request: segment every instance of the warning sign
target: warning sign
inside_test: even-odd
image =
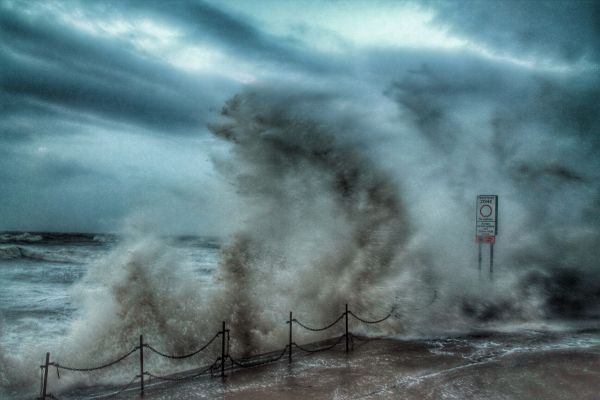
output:
[[[476,220],[476,241],[486,243],[494,243],[497,234],[498,206],[498,195],[477,195]]]

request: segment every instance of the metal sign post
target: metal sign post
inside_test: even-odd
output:
[[[491,280],[493,276],[493,267],[494,249],[494,242],[490,243],[490,269],[489,271],[490,277]]]
[[[481,269],[482,261],[482,244],[480,241],[478,244],[478,270],[479,278],[481,278],[481,273],[482,267]]]
[[[494,247],[498,230],[498,195],[477,195],[476,218],[476,241],[479,245],[478,256],[478,270],[481,275],[481,266],[482,258],[481,249],[482,243],[490,243],[490,259],[489,276],[491,280],[493,277],[493,269]]]

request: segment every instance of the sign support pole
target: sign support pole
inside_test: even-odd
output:
[[[481,278],[482,266],[482,245],[480,241],[478,244],[478,266],[479,278]]]
[[[493,263],[494,253],[494,242],[490,243],[490,271],[489,269],[490,280],[493,280],[493,267],[494,261]]]

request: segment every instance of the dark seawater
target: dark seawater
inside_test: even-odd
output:
[[[91,297],[95,289],[95,282],[83,281],[83,277],[94,268],[102,268],[100,261],[107,257],[121,242],[116,235],[69,233],[33,233],[5,232],[0,234],[0,356],[11,358],[24,370],[15,375],[27,375],[27,365],[37,366],[42,360],[45,351],[53,351],[61,345],[79,311],[79,304],[73,289],[78,284],[78,293],[89,291]],[[199,285],[209,281],[218,262],[220,245],[216,239],[192,237],[174,237],[165,239],[181,258],[179,265],[188,269],[198,277]],[[0,394],[20,398],[24,388],[12,388],[14,376],[8,377],[0,371]],[[30,374],[37,377],[38,371],[33,369]],[[28,377],[22,376],[26,383]]]
[[[164,399],[212,398],[223,397],[234,399],[297,399],[310,397],[327,399],[398,398],[421,399],[530,399],[535,398],[600,399],[600,325],[597,320],[545,320],[511,324],[496,324],[490,329],[444,335],[397,335],[356,345],[355,351],[347,356],[340,347],[331,352],[308,357],[297,355],[291,367],[284,363],[232,374],[225,384],[218,379],[205,379],[174,385],[151,385],[147,398]],[[0,398],[34,398],[39,391],[39,367],[47,350],[56,355],[67,354],[74,331],[81,328],[80,314],[84,303],[93,305],[97,298],[99,315],[105,314],[99,290],[107,281],[94,281],[119,256],[121,239],[113,235],[37,233],[1,233],[0,241]],[[161,238],[176,259],[171,261],[174,275],[182,275],[199,289],[219,286],[215,273],[221,258],[221,245],[217,239],[193,237]],[[86,376],[66,373],[59,379],[51,368],[51,392],[59,397],[72,399],[105,394],[128,379],[136,367],[137,360],[131,360],[112,375],[102,376],[102,382],[91,380]],[[181,282],[169,280],[165,274],[164,288],[154,282],[150,287],[163,293],[152,301],[169,302],[162,294],[179,295],[167,309],[175,311],[165,317],[166,332],[189,331],[190,327],[210,326],[206,334],[212,335],[214,321],[199,321],[189,324],[176,318],[187,313],[178,313],[173,308],[184,308],[187,295],[179,293]],[[132,343],[130,336],[123,338],[111,337],[107,343],[118,342],[120,347],[107,350],[102,343],[93,354],[99,360],[119,354]],[[148,356],[148,363],[156,372],[192,369],[204,360],[174,366]],[[134,273],[125,287],[139,285],[138,276]],[[355,332],[368,336],[373,331],[357,327]],[[136,391],[126,394],[124,398],[137,398]],[[83,325],[98,322],[84,319]],[[84,360],[75,359],[74,364],[88,362]],[[119,314],[107,318],[126,318]],[[183,338],[194,336],[184,332]],[[120,272],[116,267],[110,274]]]

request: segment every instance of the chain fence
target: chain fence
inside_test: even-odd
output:
[[[131,390],[133,384],[138,380],[140,385],[140,395],[144,397],[144,377],[153,380],[168,382],[178,382],[190,380],[209,375],[213,377],[216,371],[220,370],[220,375],[224,379],[227,360],[230,364],[230,370],[251,368],[280,361],[287,353],[290,364],[292,362],[293,350],[296,349],[305,354],[312,354],[332,350],[345,339],[347,353],[350,349],[350,344],[354,349],[354,340],[365,342],[369,340],[356,336],[349,332],[349,316],[353,317],[360,322],[367,324],[377,324],[383,322],[392,317],[393,312],[380,319],[371,320],[360,317],[348,309],[347,303],[345,311],[331,323],[322,327],[314,328],[294,318],[292,312],[287,322],[289,331],[289,342],[283,349],[243,358],[235,358],[230,353],[230,330],[226,328],[225,322],[222,323],[222,329],[198,349],[186,354],[172,354],[159,350],[148,343],[144,343],[143,334],[139,338],[139,344],[126,353],[115,359],[97,366],[83,367],[78,367],[63,365],[58,362],[50,361],[50,353],[46,353],[45,364],[40,366],[41,375],[40,380],[40,395],[38,399],[58,399],[53,393],[48,392],[48,372],[50,367],[56,368],[57,378],[60,379],[60,370],[88,373],[109,368],[124,361],[134,353],[139,352],[139,374],[135,375],[129,382],[112,393],[95,397],[112,398],[120,396],[126,391]],[[161,357],[173,360],[180,360],[190,358],[207,350],[221,336],[221,355],[213,363],[195,371],[165,375],[155,374],[144,369],[144,348]],[[311,332],[322,332],[332,328],[345,319],[345,333],[326,340],[302,345],[293,341],[293,329],[294,325]]]
[[[62,365],[57,362],[53,362],[48,364],[50,366],[55,366],[58,372],[60,369],[65,370],[79,372],[90,372],[108,368],[119,363],[127,358],[139,349],[139,346],[136,346],[129,352],[113,361],[107,363],[96,367],[80,368],[65,366]]]
[[[197,350],[188,354],[182,355],[170,355],[162,352],[158,350],[149,344],[145,344],[144,346],[153,352],[163,357],[171,359],[186,359],[198,354],[203,351],[211,345],[221,334],[221,332],[216,333],[208,342]]]
[[[392,316],[392,313],[390,313],[386,316],[380,319],[376,320],[367,320],[358,316],[351,311],[348,313],[361,322],[368,324],[377,324],[383,322],[388,319]]]
[[[299,321],[297,319],[293,319],[292,322],[294,322],[303,328],[310,331],[317,332],[327,330],[333,327],[345,317],[345,313],[342,313],[337,319],[330,324],[324,327],[320,328],[314,328],[310,327]]]

